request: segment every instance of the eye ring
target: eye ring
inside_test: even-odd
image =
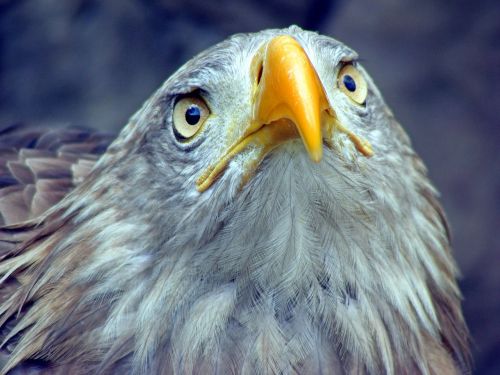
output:
[[[351,64],[347,64],[341,68],[338,77],[337,84],[341,91],[346,95],[353,101],[358,104],[362,105],[365,103],[368,91],[367,83],[362,74],[355,66]]]
[[[198,133],[199,130],[210,114],[209,108],[203,99],[197,96],[190,96],[182,98],[175,103],[173,111],[173,120],[174,132],[177,138],[181,140],[188,140]]]

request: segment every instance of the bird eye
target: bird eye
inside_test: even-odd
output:
[[[345,94],[351,99],[358,104],[364,104],[367,96],[367,84],[363,76],[360,71],[356,69],[353,65],[349,64],[343,67],[340,71],[338,77],[338,85],[341,91]]]
[[[177,102],[174,107],[173,116],[174,129],[177,136],[182,139],[188,139],[195,135],[209,116],[210,112],[205,102],[200,97],[184,97]]]

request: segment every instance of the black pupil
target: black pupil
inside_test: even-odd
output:
[[[354,79],[350,75],[346,74],[345,76],[344,74],[343,81],[344,85],[350,92],[354,92],[356,89],[356,83]]]
[[[199,122],[201,115],[200,107],[193,105],[186,110],[185,115],[186,122],[190,125],[195,125]]]

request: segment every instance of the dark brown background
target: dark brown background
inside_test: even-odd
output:
[[[432,177],[439,189],[453,229],[455,253],[463,273],[461,286],[465,296],[464,309],[473,336],[476,374],[500,374],[500,119],[500,0],[428,0],[312,0],[199,1],[139,0],[0,0],[0,124],[21,120],[38,124],[84,125],[114,131],[119,130],[138,107],[178,66],[196,53],[233,33],[287,26],[292,23],[333,36],[356,49],[390,105],[413,139],[414,146],[426,162]]]

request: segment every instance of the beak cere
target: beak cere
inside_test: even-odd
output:
[[[246,162],[242,185],[247,182],[260,163],[269,152],[287,140],[301,138],[310,158],[315,162],[319,162],[322,157],[323,134],[321,121],[323,113],[329,106],[323,87],[312,64],[302,46],[293,38],[287,35],[281,35],[272,39],[259,50],[253,61],[252,70],[255,75],[256,86],[253,98],[253,118],[244,133],[228,150],[217,163],[209,167],[196,181],[197,190],[202,192],[209,188],[236,155],[248,148],[255,150]],[[325,129],[325,133],[329,133],[332,129]]]

